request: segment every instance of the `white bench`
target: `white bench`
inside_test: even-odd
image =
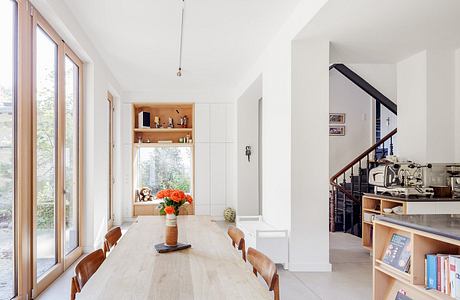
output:
[[[236,216],[236,226],[245,233],[246,248],[251,247],[261,251],[276,263],[279,264],[283,264],[284,269],[288,269],[288,230],[283,230],[275,227],[265,222],[262,216]]]

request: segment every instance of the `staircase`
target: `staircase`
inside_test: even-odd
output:
[[[378,161],[388,155],[394,155],[394,148],[393,139],[398,129],[394,130],[378,141],[368,149],[359,155],[351,162],[330,178],[330,195],[329,204],[330,208],[329,223],[331,232],[340,231],[349,233],[361,237],[361,217],[362,197],[364,193],[372,193],[374,190],[374,186],[368,183],[368,176],[370,170],[378,165]],[[397,110],[396,104],[379,92],[366,81],[343,64],[333,64],[329,69],[335,69],[350,80],[367,93],[373,97],[376,101],[396,114]]]

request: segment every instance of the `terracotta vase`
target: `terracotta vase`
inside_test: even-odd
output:
[[[177,245],[178,235],[177,220],[177,216],[174,214],[167,214],[166,217],[166,224],[165,241],[165,245],[168,246],[175,246]]]

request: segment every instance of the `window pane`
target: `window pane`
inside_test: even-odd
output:
[[[36,32],[36,115],[37,122],[36,133],[36,200],[37,204],[36,211],[36,223],[37,255],[36,259],[37,269],[37,277],[39,277],[51,268],[57,261],[56,248],[56,224],[55,220],[56,208],[56,193],[55,189],[56,167],[56,124],[57,84],[57,46],[41,28],[37,27]]]
[[[154,194],[163,189],[180,189],[187,193],[191,193],[192,171],[192,151],[191,147],[139,147],[138,168],[138,188],[149,187]]]
[[[78,101],[79,71],[78,66],[73,63],[73,61],[66,56],[65,59],[65,148],[64,157],[65,165],[64,169],[65,209],[65,254],[69,253],[77,247],[79,243],[78,238],[78,192],[77,188],[78,172]]]
[[[0,1],[0,113],[0,299],[10,299],[15,296],[15,268],[14,249],[15,245],[14,230],[14,215],[13,211],[14,207],[14,140],[15,136],[14,131],[14,125],[15,81],[15,36],[17,27],[15,23],[16,5],[16,1]]]

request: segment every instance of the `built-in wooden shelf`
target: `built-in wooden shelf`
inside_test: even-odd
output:
[[[137,103],[133,105],[132,113],[133,112],[132,134],[133,143],[138,143],[140,138],[142,140],[142,144],[155,143],[162,140],[170,140],[174,143],[179,143],[179,140],[187,138],[194,140],[194,105],[189,103],[188,104],[180,103],[161,103],[157,104],[153,103]],[[148,112],[150,115],[150,122],[146,128],[139,128],[139,124],[138,120],[140,112]],[[185,116],[187,117],[187,121],[186,128],[182,128],[180,124],[180,119]],[[156,128],[156,124],[154,123],[155,117],[159,118],[161,128]],[[169,118],[172,118],[174,127],[172,128],[167,127]]]
[[[134,146],[137,147],[192,147],[195,145],[192,143],[134,143]]]
[[[192,156],[192,174],[195,174],[194,167],[194,103],[134,103],[132,106],[132,129],[133,165],[133,216],[148,215],[159,215],[158,201],[148,202],[136,202],[136,190],[140,188],[137,182],[137,165],[139,154],[143,148],[166,147],[187,147],[191,148]],[[138,120],[140,112],[146,112],[150,113],[150,124],[143,124],[146,128],[139,128],[139,124]],[[180,215],[194,214],[195,202],[190,205],[181,206],[180,211]],[[180,119],[185,116],[187,117],[186,129],[180,126]],[[156,128],[155,117],[159,118],[161,128]],[[167,127],[169,118],[173,119],[173,128]],[[159,143],[159,141],[172,141],[169,143]],[[192,180],[192,192],[193,188],[194,180]],[[185,142],[188,138],[191,142]]]
[[[158,133],[162,133],[181,132],[191,132],[194,130],[191,128],[134,128],[134,132],[144,132],[148,133],[149,132]]]
[[[364,213],[368,213],[377,215],[381,215],[385,214],[384,208],[392,208],[396,206],[403,206],[403,214],[407,214],[407,209],[405,201],[392,200],[381,197],[377,195],[364,195],[362,199],[362,215],[364,219]],[[366,250],[372,251],[373,231],[373,223],[366,221],[365,222],[363,218],[362,223],[362,245]]]
[[[435,253],[454,254],[456,255],[460,253],[460,241],[419,230],[403,226],[390,223],[383,220],[374,221],[375,238],[373,250],[373,264],[374,268],[373,295],[374,300],[393,300],[399,290],[403,289],[411,299],[424,300],[432,300],[436,299],[445,300],[454,300],[450,296],[435,290],[427,290],[425,287],[425,258],[426,254]],[[406,236],[411,238],[411,248],[410,269],[408,273],[403,272],[384,263],[382,259],[394,233]]]

